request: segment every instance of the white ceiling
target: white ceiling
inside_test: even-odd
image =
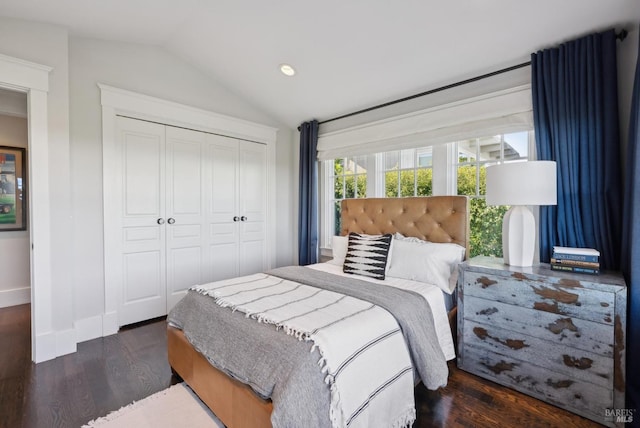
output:
[[[214,79],[292,128],[311,118],[325,119],[527,61],[531,52],[595,31],[615,27],[635,28],[640,20],[640,0],[547,0],[525,1],[503,0],[329,0],[312,2],[303,0],[0,0],[0,15],[61,25],[69,28],[70,34],[160,46],[209,74]],[[291,63],[299,72],[292,79],[279,73],[278,64]]]

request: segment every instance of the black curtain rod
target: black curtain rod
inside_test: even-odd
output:
[[[616,33],[616,39],[623,41],[625,40],[628,34],[628,32],[626,29],[622,29],[620,32]]]
[[[319,122],[319,125],[325,124],[334,121],[353,116],[367,112],[403,102],[449,89],[467,84],[490,77],[507,72],[528,66],[532,62],[527,62],[512,66],[499,70],[478,76],[454,83],[416,94],[384,103],[364,109],[346,114]]]
[[[396,104],[411,100],[417,98],[464,85],[487,78],[531,65],[530,61],[522,63],[492,72],[464,80],[423,92],[377,105],[350,113],[324,120],[319,122],[319,125],[325,124],[334,121],[357,115]],[[616,33],[616,39],[622,41],[627,37],[628,33],[626,29],[622,29],[620,32]],[[298,131],[300,131],[300,127],[298,127]]]

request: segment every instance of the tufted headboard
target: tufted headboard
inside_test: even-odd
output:
[[[465,247],[467,256],[469,252],[469,211],[468,196],[431,196],[429,197],[381,198],[349,199],[342,200],[341,207],[341,235],[346,235],[350,232],[373,234],[394,233],[398,232],[406,236],[410,236],[437,243],[455,243]]]

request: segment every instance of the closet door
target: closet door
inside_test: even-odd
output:
[[[202,154],[206,138],[206,133],[166,126],[166,249],[167,313],[185,295],[189,287],[203,283],[203,266],[205,259],[205,248],[203,240],[204,220],[203,162]]]
[[[119,213],[113,233],[116,248],[104,249],[114,254],[107,269],[120,289],[118,322],[120,326],[133,323],[167,314],[193,285],[264,271],[268,265],[265,242],[266,228],[266,145],[138,120],[118,117],[116,150],[120,160],[113,173],[117,177],[115,210]]]
[[[263,271],[267,266],[265,237],[266,237],[266,165],[266,145],[244,141],[239,141],[239,190],[238,194],[239,206],[239,212],[241,217],[239,237],[239,248],[240,252],[239,265],[239,275],[246,275]]]
[[[116,277],[121,278],[122,282],[119,316],[119,324],[124,325],[166,314],[166,299],[165,262],[166,258],[165,239],[165,126],[126,118],[117,117],[117,150],[120,155],[117,177],[117,186],[121,190],[119,201],[114,201],[118,206],[118,228],[113,232],[118,234],[116,253],[120,256],[119,261],[113,268],[117,270]]]
[[[206,182],[208,257],[207,282],[230,278],[238,275],[238,247],[240,215],[238,211],[238,178],[239,172],[238,141],[231,138],[209,134],[207,138],[206,158],[208,174]]]
[[[206,181],[209,261],[208,266],[208,281],[214,281],[264,271],[267,265],[265,238],[266,234],[266,145],[214,135],[208,135],[207,146],[208,177]]]

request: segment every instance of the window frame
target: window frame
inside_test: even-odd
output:
[[[415,151],[431,146],[432,195],[457,195],[458,146],[459,141],[449,143],[433,145],[421,145],[414,148]],[[320,232],[320,247],[321,255],[331,257],[331,242],[335,226],[333,221],[334,185],[330,180],[334,175],[334,160],[320,161]],[[385,163],[384,154],[389,151],[367,155],[367,182],[366,197],[385,197]],[[535,149],[534,130],[530,129],[519,132],[528,132],[527,144],[528,142],[527,160],[536,160]],[[502,163],[504,155],[504,136],[515,132],[514,131],[496,135],[501,135],[500,160],[493,163]],[[479,181],[476,177],[476,194],[470,197],[485,197],[479,194]],[[419,166],[416,151],[415,156],[414,172],[424,167]],[[537,223],[539,211],[537,207],[530,207],[535,215]],[[477,149],[476,147],[476,162],[478,162]],[[480,163],[492,163],[488,161],[480,161]],[[412,169],[410,168],[403,168],[398,171]],[[476,166],[476,174],[479,174],[479,170]]]

